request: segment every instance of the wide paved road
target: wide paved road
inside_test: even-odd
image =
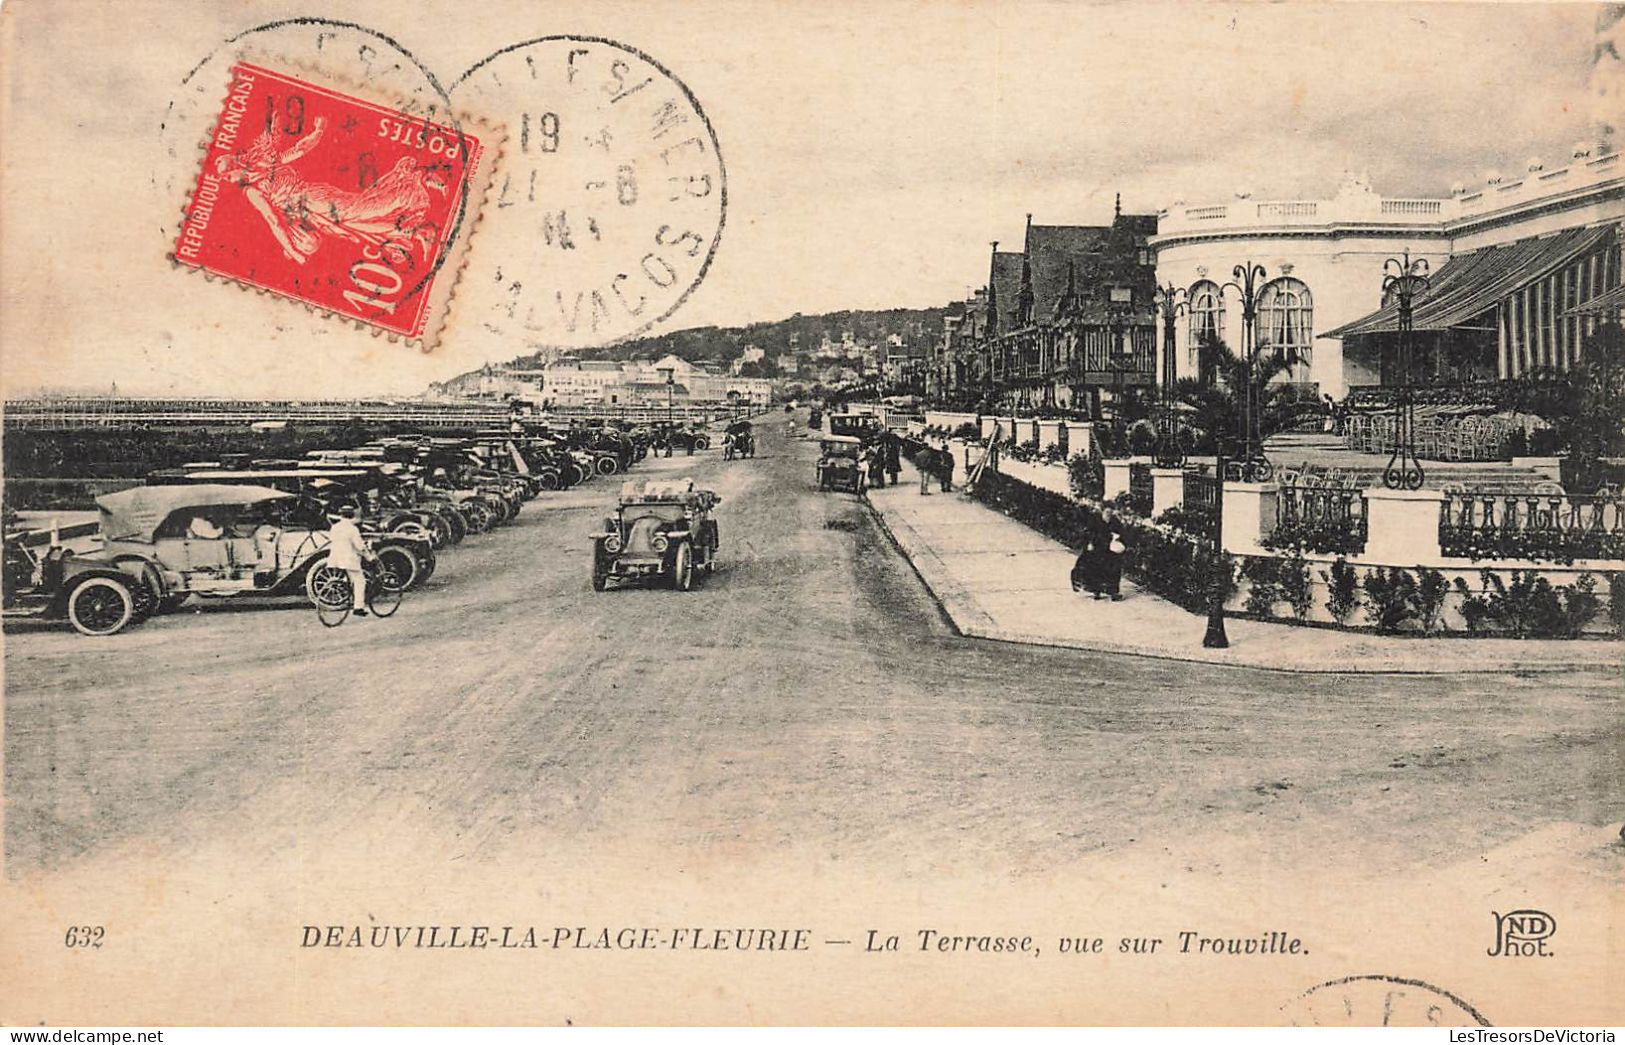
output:
[[[836,859],[1039,868],[1125,848],[1209,839],[1249,858],[1310,865],[1332,851],[1373,871],[1461,859],[1559,820],[1601,825],[1622,817],[1621,731],[1615,680],[1593,676],[1509,678],[1297,676],[962,640],[951,633],[919,582],[856,498],[811,490],[813,446],[772,422],[757,460],[724,464],[717,453],[641,464],[636,474],[689,474],[722,493],[723,568],[692,591],[589,589],[589,533],[615,495],[611,482],[535,500],[512,525],[445,552],[440,572],[393,617],[323,629],[308,609],[214,609],[154,621],[109,641],[38,629],[6,635],[5,846],[10,874],[67,869],[101,854],[139,849],[176,858],[223,843],[247,859],[369,829],[445,837],[449,858],[477,860],[516,847],[582,846],[593,840],[698,852],[798,850]]]

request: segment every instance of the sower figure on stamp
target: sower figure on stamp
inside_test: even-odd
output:
[[[357,509],[349,503],[339,507],[339,517],[332,525],[330,531],[330,543],[327,564],[335,568],[344,570],[349,578],[353,596],[353,613],[358,616],[366,616],[366,581],[363,562],[373,557],[362,536],[356,521]]]
[[[445,184],[423,171],[411,157],[402,157],[394,167],[364,189],[352,192],[326,183],[305,181],[291,166],[317,146],[326,128],[326,120],[316,117],[313,130],[280,154],[270,131],[262,133],[245,152],[216,158],[216,173],[238,187],[265,222],[289,259],[302,265],[320,246],[326,234],[382,248],[390,258],[408,257],[413,249],[427,261],[438,239],[438,230],[424,219],[430,205],[429,187],[444,195]]]

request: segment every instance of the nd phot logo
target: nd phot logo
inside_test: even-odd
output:
[[[1553,956],[1546,943],[1556,932],[1555,918],[1545,912],[1532,909],[1522,909],[1503,914],[1491,912],[1495,919],[1495,945],[1487,951],[1488,956],[1529,957],[1548,957]]]

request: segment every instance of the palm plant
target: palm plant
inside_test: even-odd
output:
[[[1239,444],[1243,435],[1247,390],[1250,384],[1260,411],[1259,430],[1262,438],[1273,434],[1291,417],[1299,403],[1299,393],[1292,385],[1275,380],[1292,369],[1297,361],[1292,352],[1263,345],[1251,361],[1237,354],[1221,339],[1209,337],[1198,348],[1203,378],[1182,378],[1175,385],[1175,399],[1189,411],[1186,423],[1193,433],[1195,450],[1212,453],[1221,447]]]

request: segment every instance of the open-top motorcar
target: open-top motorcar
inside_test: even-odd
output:
[[[289,504],[280,504],[257,513],[275,518],[283,527],[325,532],[341,506],[348,505],[358,509],[360,528],[406,590],[418,586],[432,575],[437,565],[434,524],[443,527],[442,534],[452,533],[445,519],[426,510],[399,508],[385,502],[385,493],[407,493],[405,479],[384,472],[393,465],[366,467],[227,470],[214,468],[166,470],[149,476],[149,485],[225,485],[261,487],[278,490],[296,498]]]
[[[129,572],[98,553],[76,553],[58,541],[53,531],[7,526],[3,539],[3,574],[0,578],[0,608],[5,618],[66,619],[79,633],[93,636],[112,635],[149,614],[154,608],[145,595],[146,589],[138,573]]]
[[[220,598],[247,595],[301,595],[316,601],[309,588],[313,568],[327,559],[331,535],[300,516],[307,507],[299,497],[274,488],[250,485],[202,484],[173,486],[144,486],[98,497],[103,545],[100,556],[143,581],[156,613],[172,610],[188,597]]]
[[[819,491],[835,490],[858,493],[864,489],[866,480],[861,458],[862,441],[855,436],[841,435],[829,435],[820,440],[820,454],[816,468],[816,479]]]
[[[690,591],[697,571],[715,572],[719,544],[718,526],[711,514],[721,498],[712,491],[694,488],[692,479],[669,481],[626,482],[622,487],[615,515],[605,518],[602,529],[591,536],[594,544],[592,582],[594,590],[603,592],[611,581],[665,577],[676,591]]]

